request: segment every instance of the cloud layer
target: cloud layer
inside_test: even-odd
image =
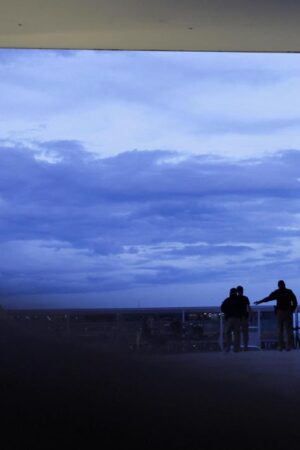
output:
[[[181,304],[193,303],[198,298],[198,304],[218,303],[221,296],[225,296],[224,287],[239,283],[250,285],[272,282],[278,278],[296,279],[300,255],[299,237],[300,233],[300,151],[290,150],[260,159],[250,159],[238,162],[211,156],[187,156],[177,152],[159,151],[133,151],[102,159],[86,151],[82,145],[74,141],[52,141],[32,144],[29,148],[20,145],[3,143],[0,148],[0,248],[1,252],[0,271],[1,290],[4,295],[19,297],[22,305],[22,297],[44,294],[58,295],[64,305],[64,295],[81,294],[89,305],[88,295],[98,293],[99,304],[113,292],[116,304],[122,306],[132,305],[133,290],[152,289],[172,285],[190,285],[189,298],[182,298]],[[171,305],[180,302],[164,291],[162,303]]]
[[[63,140],[75,140],[83,142],[88,149],[103,156],[115,155],[127,150],[175,150],[196,155],[210,153],[233,157],[255,157],[285,148],[300,148],[299,128],[300,118],[299,95],[300,55],[292,54],[149,52],[70,51],[12,50],[0,50],[0,79],[1,83],[0,126],[1,136],[21,142]]]
[[[9,50],[1,49],[0,54],[0,252],[0,291],[6,304],[20,306],[143,306],[219,304],[232,285],[244,284],[250,296],[259,298],[275,287],[277,279],[284,278],[295,290],[300,289],[298,278],[300,217],[299,213],[300,111],[300,55],[293,54],[73,51]]]

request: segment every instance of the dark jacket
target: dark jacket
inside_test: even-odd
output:
[[[249,310],[250,302],[248,297],[244,295],[238,295],[238,299],[240,303],[242,311],[242,317],[244,318],[248,318],[249,316]]]
[[[221,312],[223,312],[225,316],[225,320],[232,317],[237,318],[242,318],[243,316],[243,306],[239,299],[237,295],[232,295],[225,299],[222,303],[221,308]]]

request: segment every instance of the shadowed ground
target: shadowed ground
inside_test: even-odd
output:
[[[72,342],[55,341],[20,330],[12,320],[2,317],[0,331],[1,357],[0,383],[1,395],[1,420],[3,432],[9,439],[4,449],[16,448],[27,449],[37,448],[42,449],[72,448],[79,443],[82,448],[131,448],[136,445],[141,449],[151,449],[160,447],[174,449],[228,449],[232,448],[251,449],[298,449],[300,442],[299,408],[300,400],[300,351],[284,352],[266,351],[235,354],[209,353],[130,357],[113,352],[109,354]]]

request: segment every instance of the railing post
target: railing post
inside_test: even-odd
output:
[[[296,336],[296,343],[295,348],[298,348],[299,346],[299,321],[298,312],[298,308],[296,308],[294,315],[295,313],[295,322],[296,334],[295,338]]]
[[[219,317],[220,319],[220,338],[219,336],[220,347],[222,351],[224,350],[223,339],[223,314],[220,313]]]
[[[122,317],[120,312],[118,312],[117,314],[116,312],[115,323],[115,342],[117,345],[118,346],[120,345],[121,333],[121,325]]]
[[[262,340],[261,331],[261,312],[259,308],[257,311],[257,324],[258,328],[259,344],[259,348],[261,351],[261,344]]]
[[[70,315],[68,312],[66,315],[65,313],[66,325],[66,332],[68,337],[69,337],[71,333],[70,324]]]

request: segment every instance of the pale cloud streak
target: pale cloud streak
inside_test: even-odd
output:
[[[29,51],[19,52],[6,50],[2,50],[0,60],[1,99],[0,114],[2,118],[0,127],[2,138],[22,140],[75,140],[83,142],[86,148],[103,156],[115,155],[128,150],[174,150],[187,153],[200,154],[211,153],[238,158],[262,155],[287,148],[300,148],[299,128],[300,114],[299,98],[300,90],[299,84],[300,62],[299,55],[281,54],[240,54],[133,52],[82,51],[78,52]]]

